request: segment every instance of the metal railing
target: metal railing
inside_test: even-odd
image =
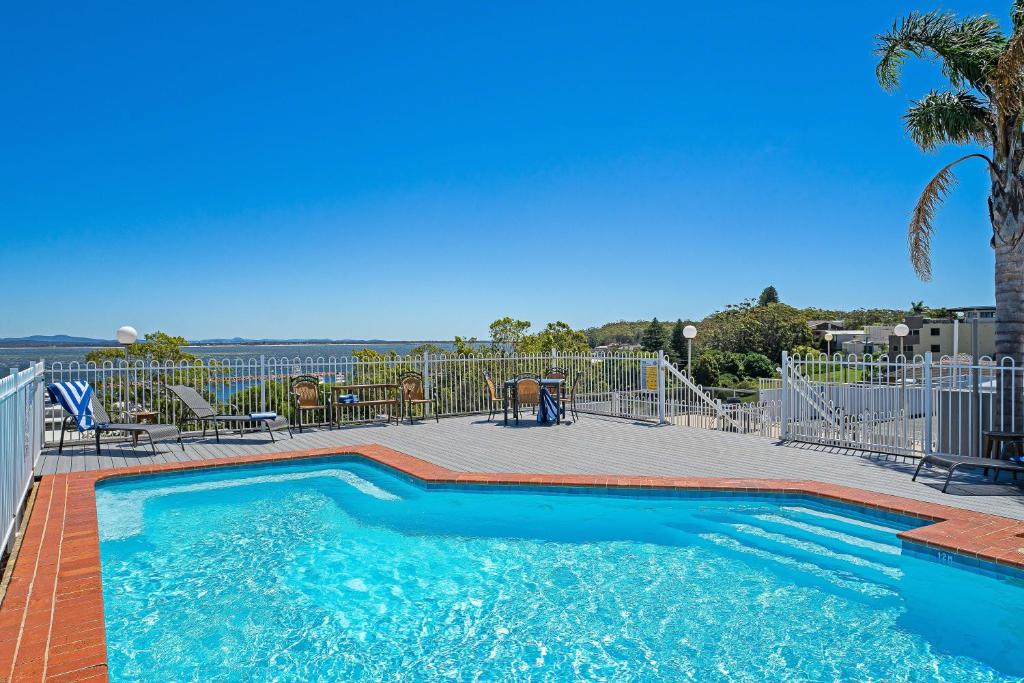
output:
[[[938,453],[981,456],[984,431],[1018,431],[1024,426],[1021,414],[1022,369],[1009,358],[997,362],[985,357],[974,361],[944,357],[936,360],[930,353],[915,357],[791,356],[784,354],[780,381],[766,380],[759,383],[762,401],[780,400],[783,413],[782,437],[787,439],[903,455]]]
[[[95,396],[115,417],[141,410],[155,411],[158,422],[180,425],[187,431],[196,427],[183,412],[182,407],[164,388],[170,384],[187,384],[202,392],[213,403],[219,403],[241,413],[271,410],[290,417],[292,410],[289,379],[298,375],[314,375],[322,380],[322,398],[327,403],[331,384],[370,384],[395,383],[403,372],[412,371],[422,373],[428,393],[437,392],[439,416],[455,416],[487,413],[491,407],[483,376],[487,373],[499,388],[504,381],[524,374],[543,375],[556,367],[565,373],[568,387],[575,386],[577,411],[581,412],[643,420],[659,420],[659,394],[649,386],[650,368],[658,366],[658,355],[639,352],[578,354],[553,353],[486,355],[427,354],[415,355],[225,359],[212,362],[147,363],[143,362],[55,363],[45,368],[48,381],[84,380],[93,386]],[[47,444],[59,441],[63,414],[58,405],[46,408],[44,431]],[[68,433],[65,441],[79,438],[77,434]]]
[[[0,527],[2,531],[2,543],[0,549],[5,553],[10,549],[25,501],[32,484],[34,468],[42,448],[42,433],[40,427],[43,421],[43,363],[36,363],[19,372],[12,369],[10,376],[0,378]]]

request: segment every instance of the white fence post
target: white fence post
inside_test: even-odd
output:
[[[658,406],[658,422],[663,425],[667,423],[666,416],[665,368],[665,354],[663,350],[659,350],[658,355],[657,378]]]
[[[261,354],[260,359],[260,412],[266,412],[266,395],[267,375],[266,360],[265,355]]]
[[[423,376],[424,398],[432,396],[432,390],[429,372],[429,352],[424,351],[423,356]],[[432,404],[428,402],[429,403],[424,404],[424,417],[425,419]]]
[[[932,453],[933,427],[933,396],[932,367],[933,357],[931,351],[924,353],[923,382],[923,388],[924,392],[923,401],[923,448],[925,456]]]
[[[788,440],[790,425],[789,427],[791,405],[788,379],[790,362],[791,362],[788,352],[783,351],[782,356],[781,376],[781,381],[780,434],[782,440]]]

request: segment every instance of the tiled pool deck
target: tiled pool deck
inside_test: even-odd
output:
[[[899,537],[941,552],[954,552],[965,558],[983,558],[1007,567],[1024,569],[1024,522],[956,507],[853,488],[832,483],[765,479],[567,474],[528,474],[509,472],[460,472],[375,444],[235,456],[56,474],[43,477],[6,596],[0,610],[0,674],[8,681],[107,681],[106,653],[95,488],[96,481],[111,477],[224,466],[348,453],[363,456],[427,482],[465,484],[637,488],[799,494],[868,507],[889,513],[905,514],[935,523],[903,531]]]

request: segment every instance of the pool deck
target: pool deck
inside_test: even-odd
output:
[[[400,427],[377,427],[329,433],[318,432],[274,445],[287,452],[267,453],[249,436],[250,443],[220,445],[225,449],[251,448],[264,453],[232,453],[215,458],[211,450],[194,460],[124,465],[109,469],[88,469],[84,454],[77,471],[42,477],[8,590],[0,609],[0,675],[6,681],[104,681],[108,678],[95,487],[98,480],[121,475],[164,472],[346,453],[358,454],[428,482],[451,482],[496,485],[538,485],[703,490],[737,493],[768,492],[810,495],[915,516],[932,523],[900,532],[901,539],[942,551],[953,551],[965,558],[980,557],[1012,567],[1024,568],[1024,522],[927,502],[828,483],[804,480],[757,479],[745,471],[744,478],[681,476],[618,476],[594,473],[595,467],[652,467],[655,461],[637,461],[634,449],[649,449],[662,438],[678,439],[675,457],[686,463],[708,452],[685,434],[672,434],[675,428],[635,427],[634,432],[648,435],[630,440],[628,426],[612,421],[587,420],[568,427],[505,429],[472,421],[468,423],[486,434],[505,434],[506,444],[496,448],[494,436],[485,440],[492,450],[499,448],[494,467],[504,466],[508,471],[464,471],[378,445],[311,447],[313,439],[379,435],[415,440],[415,450],[423,453],[428,440],[437,458],[448,457],[457,462],[484,455],[466,447],[465,441],[447,442],[440,424]],[[559,450],[585,430],[596,436],[605,428],[619,435],[617,444],[603,444],[589,437],[590,448],[617,455],[609,462],[577,447],[572,458]],[[771,450],[771,442],[762,442],[761,456],[791,451],[812,455],[799,449]],[[529,474],[531,467],[560,467],[565,473]],[[750,437],[734,436],[733,448],[751,447]],[[531,446],[543,446],[544,452],[524,461]],[[591,474],[571,474],[570,469],[589,466]],[[449,419],[451,430],[461,421]],[[520,439],[519,450],[508,450]]]
[[[97,456],[91,442],[76,444],[58,456],[54,448],[43,452],[36,474],[54,474],[362,444],[379,444],[420,458],[452,470],[503,473],[636,475],[808,480],[841,485],[1017,519],[1024,519],[1024,478],[1014,485],[1010,474],[1003,474],[998,484],[968,472],[956,474],[946,494],[940,493],[944,473],[923,471],[917,482],[910,481],[916,461],[809,445],[782,445],[775,439],[679,426],[659,426],[616,419],[582,416],[578,424],[542,427],[525,420],[520,427],[502,427],[500,421],[487,422],[484,415],[398,425],[370,425],[331,430],[314,429],[289,439],[286,431],[276,433],[277,442],[271,443],[265,433],[232,434],[215,443],[214,438],[186,437],[185,452],[170,443],[159,444],[157,457],[146,447],[104,445],[102,456]]]

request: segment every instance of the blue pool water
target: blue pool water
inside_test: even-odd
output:
[[[1024,677],[1024,584],[1018,578],[967,571],[908,553],[894,535],[912,521],[799,497],[599,495],[532,489],[428,488],[359,458],[338,458],[114,480],[97,488],[109,661],[112,681],[571,681],[1005,681]]]

